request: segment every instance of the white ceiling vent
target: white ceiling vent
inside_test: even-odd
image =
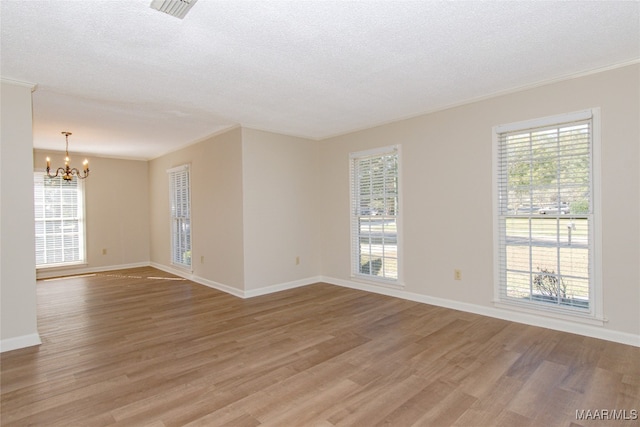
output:
[[[152,0],[150,7],[178,18],[183,19],[187,13],[191,8],[198,0]]]

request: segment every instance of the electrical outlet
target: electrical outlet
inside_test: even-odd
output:
[[[460,269],[454,269],[454,280],[462,280],[462,273]]]

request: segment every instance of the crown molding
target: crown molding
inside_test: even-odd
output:
[[[0,77],[0,82],[3,84],[10,84],[16,86],[26,87],[31,89],[31,92],[34,92],[37,88],[37,84],[34,83],[17,80],[3,77]]]

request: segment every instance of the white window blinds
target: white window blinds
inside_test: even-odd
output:
[[[85,242],[83,182],[77,179],[66,181],[60,177],[52,178],[46,177],[43,172],[34,172],[34,207],[36,267],[48,267],[68,265],[81,263],[85,261]]]
[[[184,165],[179,167],[168,170],[170,189],[170,205],[172,249],[171,259],[172,264],[186,268],[191,267],[191,240],[190,201],[190,169],[189,165]]]
[[[352,153],[351,158],[351,229],[352,251],[352,275],[397,282],[398,278],[398,233],[399,163],[397,146],[371,152]]]
[[[520,303],[534,307],[572,313],[593,313],[594,229],[592,155],[592,118],[589,111],[574,115],[557,117],[555,122],[525,128],[497,129],[497,213],[498,301]]]

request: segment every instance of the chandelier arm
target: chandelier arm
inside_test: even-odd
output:
[[[53,175],[50,173],[50,169],[48,166],[46,169],[46,173],[48,177],[53,178],[55,178],[59,176],[60,174],[64,175],[66,172],[65,168],[60,167],[58,168],[57,169],[55,175]]]
[[[84,179],[88,177],[89,173],[89,169],[87,168],[82,171],[84,172],[80,172],[77,168],[73,168],[69,170],[70,175],[74,175],[78,177],[80,179]]]

